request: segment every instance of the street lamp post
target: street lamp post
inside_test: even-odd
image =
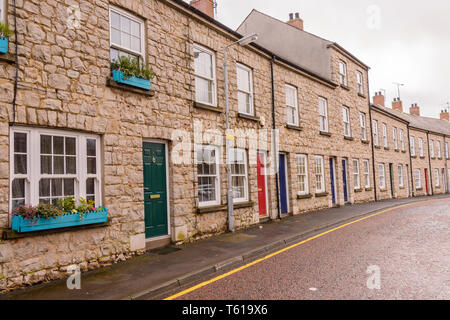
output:
[[[234,140],[234,136],[232,136],[230,132],[229,117],[229,106],[228,77],[228,73],[227,52],[228,48],[236,44],[243,46],[247,45],[257,40],[257,34],[250,34],[233,43],[229,45],[224,48],[224,66],[225,96],[226,118],[226,129],[225,133],[226,143],[227,167],[227,183],[228,187],[227,192],[227,197],[228,229],[230,232],[234,232],[233,197],[232,183],[231,174],[231,161],[230,144],[231,140]]]

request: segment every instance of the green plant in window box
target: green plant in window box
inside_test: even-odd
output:
[[[12,32],[7,24],[0,22],[0,53],[7,53],[9,44],[8,39],[12,34]]]
[[[83,219],[84,215],[85,215],[92,211],[96,211],[95,205],[95,201],[91,200],[87,201],[85,198],[81,197],[80,196],[79,203],[79,204],[74,210],[80,214],[80,218]]]
[[[62,199],[58,199],[58,201],[57,206],[64,212],[73,212],[71,211],[75,209],[76,202],[74,197],[69,197]]]
[[[117,70],[123,73],[126,80],[134,76],[135,77],[144,79],[148,80],[152,79],[155,75],[152,69],[147,67],[145,64],[140,64],[136,58],[131,58],[127,56],[121,56],[112,62],[111,66],[112,70]]]
[[[40,203],[36,208],[38,212],[39,217],[47,220],[51,218],[55,218],[59,216],[64,213],[55,205],[50,203]]]

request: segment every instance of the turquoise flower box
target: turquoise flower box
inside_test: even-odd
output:
[[[132,76],[126,79],[122,71],[117,70],[113,70],[112,73],[113,80],[119,83],[125,84],[127,85],[136,87],[147,90],[150,90],[151,86],[150,79],[145,79]]]
[[[36,220],[26,220],[21,216],[17,216],[13,215],[12,220],[12,229],[17,232],[21,233],[61,228],[79,226],[103,223],[107,222],[107,217],[108,209],[104,208],[98,208],[102,210],[88,212],[82,215],[79,213],[67,213],[63,215],[53,218],[47,219],[39,218]]]
[[[4,37],[0,37],[0,53],[7,53],[8,51],[8,38]]]

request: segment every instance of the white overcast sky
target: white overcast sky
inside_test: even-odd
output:
[[[450,101],[450,0],[430,0],[426,1],[410,0],[313,0],[218,0],[218,12],[216,19],[235,30],[253,8],[283,21],[287,21],[289,12],[299,12],[305,26],[305,30],[341,45],[371,67],[369,75],[371,94],[382,89],[386,89],[386,105],[391,106],[392,99],[397,96],[397,88],[393,82],[406,84],[401,89],[404,110],[409,112],[409,106],[413,103],[418,103],[424,116],[438,117],[441,110],[447,107],[446,103]],[[378,10],[380,19],[375,18]]]

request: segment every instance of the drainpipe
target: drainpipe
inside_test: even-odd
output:
[[[18,85],[18,42],[17,21],[16,6],[16,2],[15,0],[13,1],[14,11],[14,24],[15,44],[15,75],[14,86],[13,103],[12,101],[13,109],[13,117],[11,125],[14,125],[16,120],[16,104]]]
[[[281,216],[280,198],[279,187],[278,164],[278,157],[276,135],[276,122],[275,101],[275,97],[274,74],[274,65],[275,57],[273,54],[270,62],[271,72],[271,82],[272,98],[271,96],[272,104],[272,125],[273,147],[273,153],[274,159],[276,188],[277,210],[277,216],[280,221],[282,219]]]
[[[429,167],[430,175],[429,173],[430,179],[429,178],[430,182],[431,190],[431,195],[434,195],[433,186],[433,175],[431,161],[430,149],[429,138],[429,131],[427,131],[427,135],[428,153]]]
[[[375,154],[374,141],[373,134],[372,115],[372,105],[370,102],[370,97],[369,99],[369,117],[370,127],[371,141],[372,161],[373,182],[374,186],[374,195],[375,201],[378,201],[377,194],[376,176],[375,165]]]
[[[411,197],[415,196],[414,187],[413,180],[414,182],[413,174],[412,161],[411,152],[410,139],[410,126],[408,122],[407,126],[408,140],[408,147],[409,145],[408,151],[410,163],[410,179],[411,193]]]
[[[445,153],[446,151],[445,147],[446,143],[446,135],[443,135],[444,139],[444,150],[445,170],[446,182],[447,186],[446,189],[446,193],[449,194],[450,192],[450,177],[448,174],[448,157],[447,157],[450,151],[447,147],[447,154]]]

